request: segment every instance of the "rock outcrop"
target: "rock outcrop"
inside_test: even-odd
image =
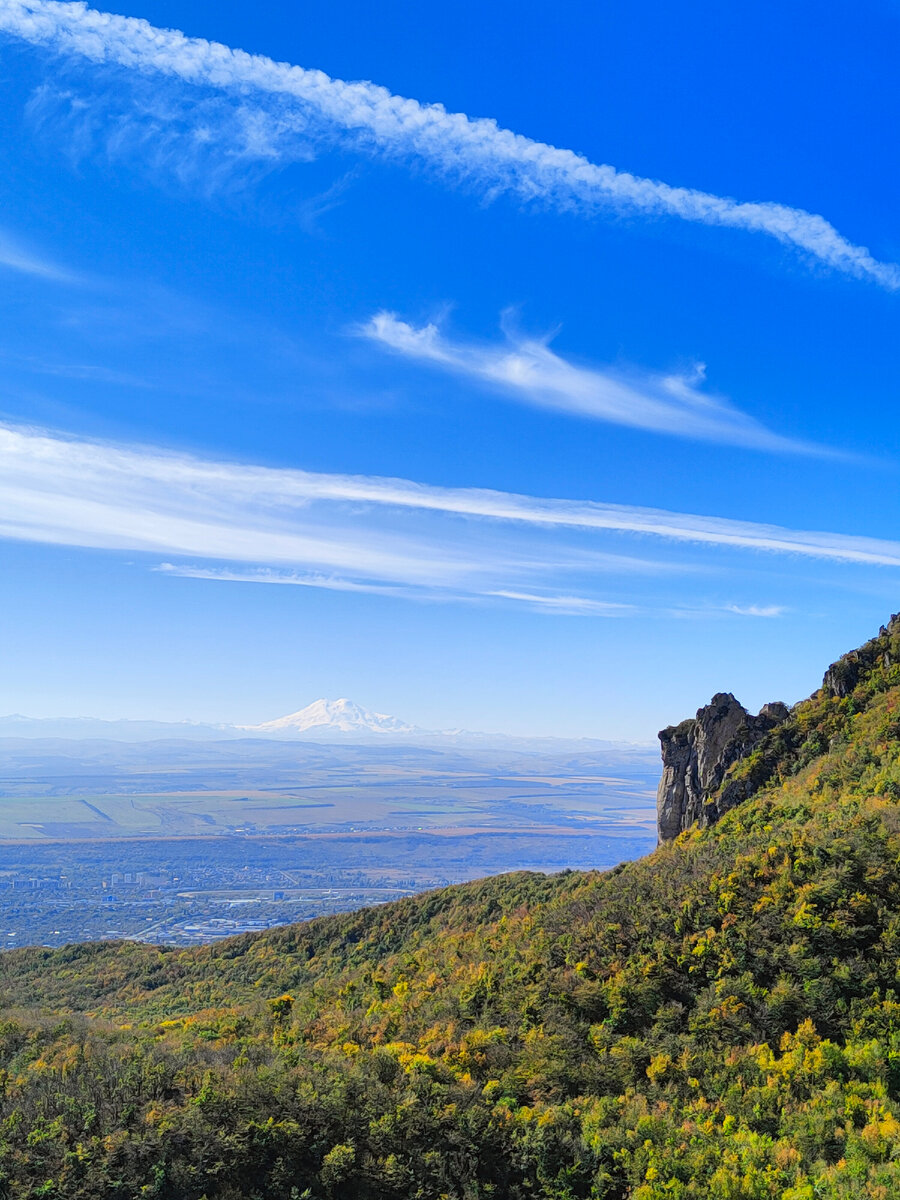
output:
[[[852,695],[859,690],[857,701],[864,704],[871,689],[897,685],[900,680],[900,614],[895,614],[873,639],[840,657],[826,671],[821,689],[807,703],[824,705],[811,729],[789,719],[792,711],[782,703],[767,704],[754,717],[729,693],[718,693],[695,717],[660,732],[663,769],[657,796],[658,831],[660,842],[668,842],[693,825],[707,826],[785,772],[793,773],[825,748],[820,743],[822,721],[827,715],[832,724],[840,713],[853,707]],[[755,752],[759,751],[743,768],[733,769]],[[777,735],[768,735],[782,725]]]
[[[757,716],[752,716],[729,692],[714,695],[710,704],[699,709],[695,717],[660,732],[663,771],[657,794],[658,830],[660,841],[669,841],[694,824],[709,825],[749,794],[743,780],[732,780],[722,786],[729,768],[752,752],[769,732],[787,719],[791,710],[780,702],[765,705]]]
[[[886,626],[881,627],[877,636],[858,649],[844,655],[829,667],[824,676],[823,689],[828,696],[840,699],[850,695],[863,675],[879,664],[888,668],[900,662],[900,614],[893,614]]]

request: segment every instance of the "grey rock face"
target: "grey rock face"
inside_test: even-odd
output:
[[[752,752],[767,733],[786,719],[791,711],[781,702],[766,704],[757,716],[753,716],[729,693],[721,693],[714,696],[709,704],[698,710],[696,717],[659,732],[663,769],[657,796],[658,830],[660,841],[669,841],[694,824],[708,825],[749,794],[746,787],[737,780],[711,802],[712,797],[720,788],[728,768]]]

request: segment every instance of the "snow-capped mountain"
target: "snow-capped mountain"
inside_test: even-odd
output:
[[[596,739],[522,736],[499,733],[481,733],[459,728],[436,731],[413,726],[391,716],[371,711],[344,697],[337,700],[320,699],[296,712],[258,725],[210,724],[188,721],[170,722],[149,720],[81,718],[32,718],[20,715],[0,716],[0,743],[10,738],[21,745],[36,739],[65,741],[86,746],[89,742],[160,743],[162,755],[170,755],[173,742],[222,743],[236,740],[325,742],[329,743],[410,746],[479,751],[494,749],[552,754],[600,752],[624,756],[624,762],[647,753],[647,745],[609,742]]]
[[[37,719],[16,715],[0,718],[0,738],[34,737],[75,739],[94,738],[130,741],[143,741],[172,738],[196,740],[227,740],[250,737],[274,739],[312,738],[346,740],[355,736],[364,740],[382,735],[405,736],[427,732],[389,715],[373,712],[345,698],[334,700],[320,699],[297,712],[258,725],[204,724],[189,722],[167,722],[81,718]]]
[[[297,712],[257,725],[240,727],[245,733],[261,736],[289,737],[309,734],[315,736],[334,734],[391,734],[395,735],[412,734],[420,731],[392,716],[373,712],[345,698],[335,700],[319,699]]]

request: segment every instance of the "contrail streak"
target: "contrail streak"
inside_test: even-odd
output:
[[[444,107],[397,96],[371,82],[349,82],[171,30],[155,28],[146,21],[105,13],[63,0],[0,0],[0,30],[27,42],[98,63],[111,63],[146,74],[156,73],[235,95],[284,100],[286,109],[278,121],[307,134],[316,130],[350,140],[360,151],[395,157],[414,157],[455,178],[473,182],[489,193],[505,192],[565,209],[591,210],[609,208],[763,233],[810,255],[833,268],[893,290],[900,287],[900,266],[876,260],[866,248],[850,242],[820,215],[774,202],[744,202],[693,189],[673,186],[593,162],[573,151],[542,143],[500,127],[495,120],[448,112]]]

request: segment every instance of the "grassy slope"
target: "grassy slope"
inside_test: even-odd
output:
[[[816,695],[737,770],[762,788],[710,830],[690,833],[645,859],[605,874],[513,875],[453,888],[387,906],[188,951],[111,944],[13,952],[0,957],[0,1056],[7,1096],[0,1110],[0,1171],[6,1171],[8,1195],[209,1198],[524,1196],[814,1200],[819,1197],[900,1195],[900,673],[888,633],[866,657],[857,687],[842,700]]]

